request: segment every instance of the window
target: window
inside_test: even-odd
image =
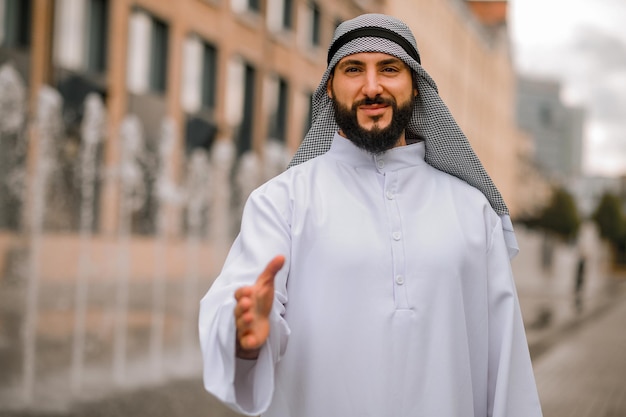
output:
[[[4,7],[4,15],[2,21],[2,25],[0,32],[0,39],[2,46],[17,48],[26,48],[30,46],[31,36],[31,26],[32,4],[32,0],[5,0],[3,6],[0,2],[0,8]]]
[[[109,0],[55,0],[53,47],[54,63],[57,68],[79,72],[87,71],[93,74],[102,74],[106,70],[108,25]]]
[[[185,143],[188,154],[198,147],[209,150],[216,134],[213,111],[215,107],[216,93],[217,50],[213,45],[202,40],[197,35],[190,35],[185,40],[183,50],[183,70],[181,94],[182,106],[187,115]]]
[[[261,1],[259,0],[248,0],[248,10],[256,12],[260,12],[261,8]]]
[[[293,29],[293,0],[283,0],[282,21],[282,25],[284,29]]]
[[[152,30],[151,56],[150,75],[150,84],[151,90],[158,92],[165,92],[167,79],[167,66],[168,44],[168,26],[163,22],[159,20],[153,19]]]
[[[254,129],[254,116],[256,85],[255,81],[256,71],[254,67],[239,56],[235,56],[228,61],[226,80],[226,90],[224,107],[225,113],[225,121],[232,131],[232,136],[236,144],[237,154],[239,156],[251,149]]]
[[[214,110],[216,99],[217,49],[209,43],[204,43],[203,48],[203,60],[202,83],[202,97],[201,102],[203,107]]]
[[[87,67],[90,71],[97,72],[104,72],[106,66],[108,23],[108,0],[90,0],[88,22],[89,22],[88,31]]]
[[[288,110],[288,84],[282,77],[274,76],[268,80],[268,87],[267,89],[269,109],[269,128],[268,130],[269,138],[277,140],[281,142],[285,142],[286,138],[287,114]]]
[[[250,12],[258,15],[261,11],[261,0],[232,0],[231,5],[233,10],[238,13],[243,13]]]
[[[539,109],[539,115],[540,123],[542,127],[547,128],[551,126],[553,121],[552,110],[548,104],[543,104]]]
[[[293,16],[294,10],[294,0],[268,0],[267,7],[267,23],[270,30],[274,32],[283,32],[292,30],[294,20]]]
[[[255,81],[256,71],[254,67],[249,64],[245,64],[244,71],[244,94],[242,119],[237,134],[237,154],[240,155],[252,149],[252,145],[254,126],[254,110],[255,88]]]
[[[144,94],[149,91],[164,93],[167,87],[167,69],[169,29],[166,23],[153,17],[141,10],[135,10],[129,21],[129,41],[127,65],[127,83],[129,91],[134,94]]]
[[[313,2],[309,2],[305,4],[302,4],[299,10],[299,18],[298,33],[299,43],[306,48],[318,48],[321,44],[321,12],[319,6]]]
[[[321,21],[321,14],[319,8],[316,3],[311,3],[310,8],[311,6],[311,42],[312,46],[318,47],[321,43],[320,35],[321,29],[320,31]]]
[[[190,35],[185,40],[183,46],[183,69],[181,95],[182,108],[188,113],[197,113],[203,110],[209,110],[210,113],[215,107],[216,95],[217,49],[211,44],[202,40],[197,35]]]

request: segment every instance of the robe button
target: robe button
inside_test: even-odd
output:
[[[382,160],[378,160],[377,163],[377,167],[380,169],[384,168],[385,164],[386,163]]]
[[[400,240],[401,236],[401,233],[399,232],[394,232],[392,235],[393,239],[397,241]]]
[[[398,285],[403,285],[404,281],[403,277],[402,275],[398,275],[395,280]]]
[[[394,195],[392,191],[387,191],[386,194],[386,198],[390,200],[393,200],[394,199]]]

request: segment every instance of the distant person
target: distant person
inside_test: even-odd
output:
[[[575,306],[578,313],[582,312],[583,308],[583,292],[585,280],[585,267],[586,261],[585,256],[581,254],[578,259],[576,270],[575,279],[575,285],[574,289],[575,297]]]
[[[510,264],[517,247],[506,206],[437,92],[435,84],[421,66],[415,39],[406,24],[387,15],[367,14],[345,22],[338,27],[328,53],[328,67],[314,96],[313,125],[293,160],[291,168],[254,191],[247,201],[239,234],[216,281],[201,302],[200,329],[206,389],[237,412],[247,414],[280,417],[488,417],[539,417],[541,412]]]

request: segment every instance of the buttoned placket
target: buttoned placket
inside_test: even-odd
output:
[[[389,228],[389,239],[391,247],[392,257],[392,265],[390,285],[393,285],[394,302],[396,309],[409,309],[406,280],[404,238],[402,227],[400,212],[398,204],[398,172],[391,170],[385,170],[386,162],[383,156],[377,156],[375,159],[376,166],[380,174],[384,175],[384,182],[383,197],[387,215]]]

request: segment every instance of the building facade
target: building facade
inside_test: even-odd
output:
[[[517,119],[520,127],[532,136],[535,146],[535,162],[545,173],[549,177],[564,184],[568,179],[582,176],[582,154],[585,114],[583,108],[564,105],[561,99],[561,86],[557,81],[520,77],[518,83]]]

